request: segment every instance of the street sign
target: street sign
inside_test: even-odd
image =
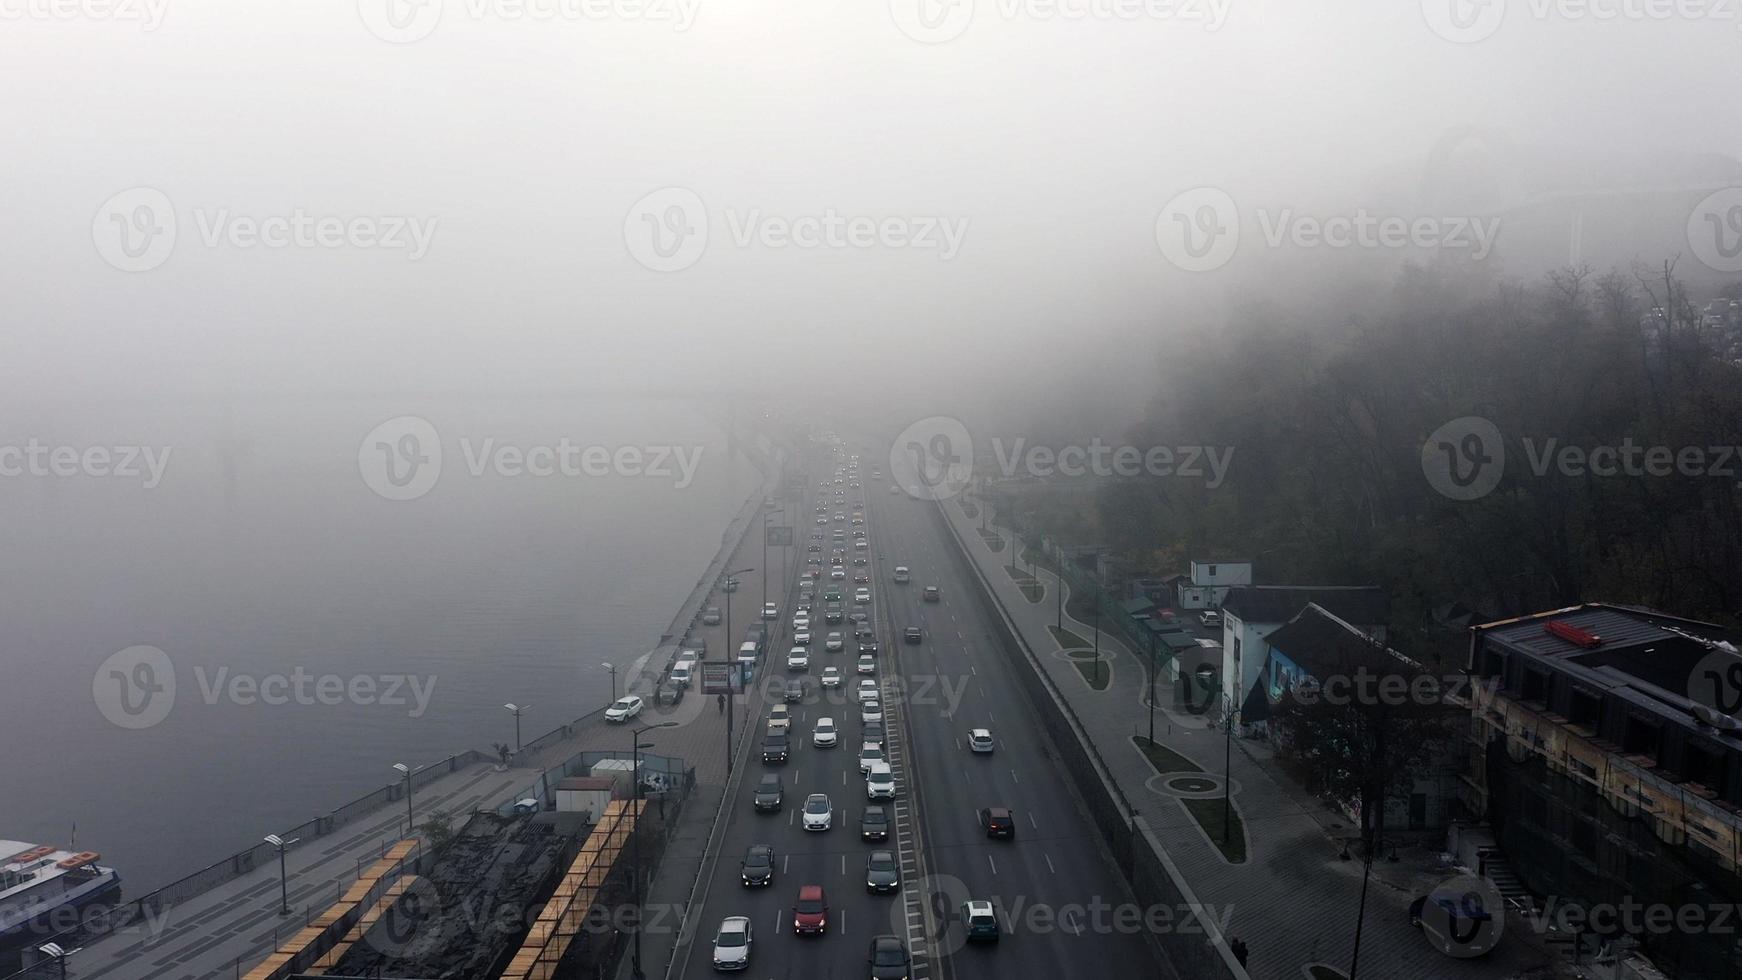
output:
[[[704,694],[733,694],[736,689],[733,683],[733,675],[738,672],[736,663],[716,662],[705,662],[701,663],[702,673],[702,690]]]
[[[767,546],[791,546],[793,542],[793,528],[789,526],[770,526],[765,528]]]

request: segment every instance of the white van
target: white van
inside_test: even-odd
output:
[[[691,661],[684,661],[675,665],[670,674],[669,680],[674,685],[687,688],[692,683],[691,666]]]
[[[897,566],[894,571],[894,581],[897,583],[906,583],[910,581],[910,572],[908,566]]]

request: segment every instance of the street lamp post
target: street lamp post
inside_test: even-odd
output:
[[[725,746],[727,775],[731,776],[733,769],[733,756],[734,698],[733,692],[729,690],[726,701],[727,738]],[[726,641],[722,646],[723,657],[730,666],[735,663],[735,655],[732,645],[734,641],[731,626],[732,598],[736,595],[735,591],[726,593],[725,612]],[[727,579],[756,570],[749,567],[725,573]],[[733,671],[728,669],[729,689],[736,686],[729,683]]]
[[[1231,770],[1231,735],[1234,718],[1231,695],[1225,690],[1222,694],[1224,705],[1225,754],[1224,763],[1224,790],[1223,801],[1224,807],[1222,836],[1224,845],[1229,842],[1231,805],[1230,800]]]
[[[291,909],[288,904],[286,864],[285,856],[288,848],[297,843],[300,839],[285,840],[277,835],[266,835],[264,841],[275,848],[280,859],[281,877],[281,915],[291,915]]]
[[[611,700],[613,703],[618,699],[617,680],[617,669],[615,665],[609,662],[601,662],[600,667],[610,672],[612,684],[612,693]]]
[[[402,763],[394,763],[393,768],[402,774],[405,782],[405,791],[408,817],[407,836],[411,836],[415,829],[412,796],[412,768]]]
[[[503,707],[513,714],[515,721],[515,750],[517,754],[522,750],[521,731],[521,715],[531,706],[523,706],[512,703],[507,703]],[[613,702],[615,699],[615,682],[613,669]]]
[[[641,951],[641,918],[645,911],[642,907],[641,820],[642,812],[643,782],[639,768],[639,751],[644,748],[652,748],[651,743],[641,743],[641,735],[650,730],[677,727],[677,722],[668,721],[635,729],[632,734],[632,778],[634,782],[635,820],[632,841],[633,846],[632,867],[636,913],[634,924],[634,944],[632,956],[632,973],[637,978],[645,976],[642,968]]]

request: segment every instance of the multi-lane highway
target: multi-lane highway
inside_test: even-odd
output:
[[[755,936],[748,976],[793,978],[866,977],[872,936],[895,934],[913,953],[911,977],[926,980],[1001,976],[1153,976],[1160,967],[1145,936],[1109,928],[1115,918],[1109,910],[1132,901],[1049,750],[1021,690],[1008,674],[1012,662],[994,648],[985,611],[947,552],[933,504],[888,491],[887,455],[862,450],[857,482],[849,474],[839,486],[826,450],[808,453],[809,478],[796,532],[799,571],[805,569],[808,544],[821,543],[823,586],[818,587],[811,665],[806,673],[788,672],[783,662],[793,634],[790,602],[783,605],[758,679],[804,677],[805,700],[792,706],[791,759],[785,765],[763,766],[760,745],[769,705],[781,703],[778,695],[763,698],[751,726],[739,780],[731,788],[717,851],[703,865],[691,940],[677,952],[673,976],[703,978],[712,974],[713,934],[726,915],[749,916]],[[868,802],[857,756],[862,729],[851,623],[831,628],[821,620],[834,528],[847,527],[844,589],[850,613],[855,571],[867,571],[879,650],[877,678],[885,693],[887,746],[897,777],[899,798],[889,806],[892,835],[887,843],[860,840],[860,818]],[[998,943],[966,945],[957,915],[967,899],[992,900],[1005,927]],[[793,934],[793,906],[801,885],[822,885],[829,905],[828,933],[810,937]],[[866,888],[866,859],[875,849],[895,851],[903,874],[899,893],[869,894]],[[775,882],[766,888],[745,888],[739,862],[754,843],[775,848]],[[1015,811],[1014,840],[988,840],[978,823],[977,810],[1002,805]],[[824,833],[800,828],[804,798],[811,793],[827,793],[833,804],[833,827]],[[779,773],[786,797],[780,813],[755,813],[752,798],[762,773]],[[869,550],[855,552],[848,525],[832,520],[863,500]],[[842,735],[835,749],[812,746],[812,732],[819,717],[833,717]],[[998,741],[991,755],[972,753],[966,743],[970,728],[990,728]],[[817,685],[824,666],[840,668],[842,687],[825,691]],[[835,654],[823,650],[829,629],[842,629],[847,649]],[[903,643],[903,630],[920,626],[924,640],[915,646]],[[927,584],[940,588],[940,602],[922,602]],[[892,580],[896,565],[911,568],[911,582]],[[868,557],[866,567],[850,564],[855,555]]]

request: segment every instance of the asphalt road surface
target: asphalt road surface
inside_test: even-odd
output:
[[[835,467],[812,450],[804,461],[809,477],[794,543],[801,572],[816,542],[826,586],[834,527],[848,530],[843,590],[851,612],[854,572],[868,571],[889,740],[900,795],[890,807],[894,833],[888,843],[861,842],[858,822],[867,800],[857,761],[861,726],[851,624],[843,624],[847,650],[825,653],[819,587],[810,668],[804,674],[785,670],[793,609],[784,607],[757,680],[804,678],[805,701],[792,705],[791,757],[784,766],[763,766],[759,744],[767,713],[753,720],[740,780],[729,789],[727,820],[717,852],[704,861],[692,940],[678,952],[672,975],[695,979],[712,975],[711,940],[724,916],[748,915],[754,932],[749,978],[844,978],[869,976],[866,953],[872,936],[894,934],[910,945],[915,980],[1009,977],[1150,977],[1167,971],[1128,914],[1122,929],[1114,910],[1134,902],[1058,767],[1002,652],[994,649],[986,613],[951,558],[932,503],[889,491],[887,454],[862,452],[857,489],[833,484]],[[993,901],[1005,929],[998,943],[965,945],[959,922],[960,904],[970,898]],[[792,929],[792,910],[799,887],[823,885],[830,905],[827,935],[799,937]],[[898,852],[904,888],[894,895],[869,894],[865,884],[865,858],[879,848]],[[740,860],[752,844],[771,844],[777,854],[774,884],[748,889],[739,880]],[[751,805],[755,784],[764,771],[781,774],[786,796],[780,813],[758,814]],[[833,804],[833,827],[825,832],[802,831],[799,814],[806,794],[827,793]],[[1017,819],[1014,840],[988,839],[978,825],[978,809],[1009,806]],[[837,511],[850,517],[862,499],[870,547],[865,553],[852,550],[852,524],[832,520]],[[842,735],[837,748],[815,748],[810,739],[817,717],[833,717]],[[998,744],[991,755],[970,752],[966,733],[977,726],[991,729]],[[824,666],[840,668],[842,687],[828,692],[817,686]],[[925,634],[917,646],[902,643],[902,630],[916,624]],[[892,581],[897,564],[911,568],[909,584]],[[921,601],[926,585],[939,586],[940,602]],[[850,564],[855,554],[867,557],[866,567]]]

